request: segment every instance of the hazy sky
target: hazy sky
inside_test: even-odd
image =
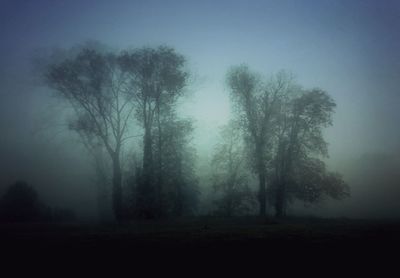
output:
[[[11,158],[13,150],[23,153],[25,149],[30,149],[29,131],[33,128],[48,104],[45,97],[34,89],[30,80],[30,61],[35,49],[53,47],[70,47],[89,39],[97,40],[116,48],[150,45],[168,44],[187,57],[190,68],[196,77],[191,98],[183,109],[197,120],[199,150],[203,151],[214,138],[208,136],[216,133],[216,127],[226,122],[229,116],[229,100],[225,82],[226,71],[231,65],[246,63],[255,70],[266,75],[284,69],[292,71],[300,84],[306,87],[320,87],[327,90],[338,104],[333,127],[326,131],[332,160],[339,160],[344,156],[358,156],[365,152],[374,151],[398,152],[400,139],[399,117],[400,97],[400,1],[361,1],[232,1],[110,1],[0,0],[0,125],[1,134],[0,161],[5,165],[5,160],[12,160],[17,166],[24,158]]]

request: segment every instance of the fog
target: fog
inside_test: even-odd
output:
[[[17,180],[24,180],[35,187],[48,205],[73,209],[82,220],[97,217],[96,190],[91,159],[75,133],[67,129],[68,106],[43,84],[34,62],[40,53],[46,53],[55,49],[68,49],[89,40],[98,41],[116,50],[164,45],[172,47],[187,59],[187,67],[191,74],[185,97],[179,100],[179,116],[194,118],[193,145],[197,151],[196,168],[202,200],[206,202],[211,190],[209,178],[212,167],[210,163],[217,143],[221,126],[227,124],[233,113],[226,78],[229,67],[245,63],[257,73],[267,77],[283,69],[292,72],[297,83],[306,88],[323,88],[337,104],[333,118],[333,125],[323,130],[328,145],[329,157],[324,158],[330,171],[341,173],[345,182],[350,186],[351,196],[343,200],[327,201],[305,207],[301,204],[293,206],[288,212],[337,217],[373,217],[400,216],[400,144],[400,130],[398,122],[400,115],[400,35],[400,4],[396,1],[166,1],[14,1],[0,0],[0,193]],[[143,140],[140,136],[130,141],[132,148],[139,150]],[[201,202],[199,212],[208,213],[209,209]]]

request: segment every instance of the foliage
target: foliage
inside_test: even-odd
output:
[[[189,72],[186,68],[186,59],[172,48],[165,46],[154,48],[146,47],[122,51],[118,54],[89,47],[73,50],[73,54],[49,64],[44,71],[47,83],[56,93],[70,104],[75,113],[69,122],[69,128],[77,133],[86,147],[93,155],[99,184],[107,185],[108,181],[108,167],[112,170],[112,190],[114,214],[117,220],[132,216],[150,218],[166,216],[181,216],[195,213],[198,200],[198,183],[195,171],[196,154],[191,141],[194,128],[191,120],[180,119],[176,112],[176,106],[188,83]],[[328,155],[327,143],[323,137],[323,129],[332,124],[332,116],[336,104],[326,92],[320,89],[306,90],[297,85],[289,73],[280,72],[265,80],[246,66],[242,65],[230,69],[227,75],[227,81],[233,106],[234,119],[222,132],[222,141],[216,148],[212,163],[214,170],[212,181],[215,193],[219,197],[215,204],[220,214],[231,215],[252,211],[255,203],[250,185],[254,173],[258,181],[259,215],[266,215],[267,195],[269,201],[275,208],[277,216],[285,215],[286,205],[295,199],[310,203],[319,201],[325,196],[340,199],[349,195],[348,187],[339,174],[328,172],[321,158]],[[133,137],[130,127],[134,125],[134,120],[138,120],[143,131],[142,161],[123,175],[122,157],[125,144]],[[129,184],[134,197],[129,200],[129,212],[124,209],[122,184]],[[99,199],[106,199],[101,192]],[[109,156],[104,160],[103,153]]]
[[[48,85],[55,89],[56,93],[68,102],[74,110],[76,118],[70,122],[69,127],[80,135],[86,145],[91,147],[100,143],[107,151],[112,162],[113,176],[113,206],[115,217],[121,221],[122,209],[122,174],[120,157],[124,142],[129,138],[128,129],[133,107],[127,91],[130,87],[125,78],[126,74],[122,71],[116,55],[111,53],[104,53],[91,49],[84,48],[72,57],[68,57],[59,62],[52,63],[47,66],[45,75]]]
[[[177,123],[176,116],[174,110],[177,99],[182,95],[187,82],[188,73],[185,68],[185,58],[173,49],[165,46],[161,46],[157,48],[142,48],[129,51],[124,51],[119,58],[120,65],[126,73],[132,86],[128,93],[134,104],[137,118],[141,124],[144,130],[143,141],[143,165],[141,171],[141,181],[137,188],[137,192],[138,196],[137,201],[138,210],[141,211],[146,208],[143,212],[148,217],[158,217],[165,213],[162,209],[164,200],[163,191],[167,181],[169,172],[164,170],[166,164],[163,161],[165,154],[165,149],[175,141],[168,142],[168,133],[170,128],[177,132],[179,131],[170,124]],[[176,185],[182,182],[176,181]],[[176,133],[177,139],[180,135]],[[177,158],[179,163],[181,158]]]
[[[253,194],[249,186],[249,178],[246,165],[246,156],[244,150],[244,146],[237,128],[233,122],[221,129],[222,142],[216,146],[212,162],[213,171],[212,182],[214,190],[217,196],[220,195],[215,202],[217,209],[217,214],[221,214],[227,216],[239,215],[244,214],[249,214],[254,208],[255,202]]]
[[[147,218],[191,215],[195,213],[197,208],[199,191],[197,177],[195,171],[195,162],[196,156],[195,149],[190,145],[193,126],[191,120],[180,120],[173,117],[164,119],[162,123],[163,129],[162,138],[162,142],[154,141],[155,157],[159,158],[156,163],[161,162],[160,168],[156,167],[155,176],[161,178],[155,181],[155,185],[160,187],[160,201],[156,204],[150,204],[151,194],[155,194],[152,187],[147,186],[144,179],[142,168],[136,170],[135,178],[131,178],[131,187],[133,187],[133,199],[135,204],[131,213],[135,217]],[[162,148],[157,147],[160,142],[162,144]],[[161,150],[161,155],[157,152]]]
[[[316,157],[321,156],[328,156],[327,144],[323,137],[322,128],[326,127],[332,124],[331,116],[336,105],[328,94],[320,89],[305,90],[298,88],[297,94],[287,95],[287,97],[280,102],[281,107],[280,111],[279,120],[277,123],[277,136],[275,140],[276,150],[274,161],[274,173],[272,178],[273,182],[269,190],[270,197],[274,198],[275,211],[278,216],[284,216],[287,203],[294,198],[310,203],[319,201],[324,194],[335,198],[343,197],[347,195],[348,189],[342,180],[340,176],[328,173],[325,168],[325,164]]]
[[[271,160],[271,152],[273,145],[274,130],[279,102],[291,87],[291,77],[283,72],[278,74],[268,82],[263,83],[258,75],[250,71],[247,66],[241,65],[230,69],[227,78],[227,82],[230,89],[233,106],[236,119],[240,125],[248,150],[248,154],[252,159],[253,171],[257,174],[259,182],[258,199],[259,197],[259,214],[263,217],[266,213],[266,176],[268,167]]]
[[[18,181],[13,184],[7,188],[7,190],[1,199],[0,204],[0,218],[2,221],[13,222],[21,222],[40,221],[47,220],[51,217],[51,213],[50,209],[39,200],[37,192],[34,188],[23,181]]]
[[[163,177],[162,193],[167,202],[169,202],[168,208],[169,214],[178,216],[192,214],[196,211],[198,200],[198,183],[195,171],[195,164],[196,154],[195,150],[191,145],[191,135],[194,129],[192,121],[188,119],[183,120],[171,119],[167,119],[163,121],[162,145],[163,144],[161,157],[162,157],[161,173]]]
[[[267,194],[269,203],[275,207],[276,215],[281,216],[285,214],[286,207],[291,200],[297,199],[310,203],[319,201],[324,196],[340,199],[349,195],[348,187],[343,181],[340,175],[327,172],[324,163],[317,158],[321,156],[328,156],[327,143],[323,137],[323,129],[332,124],[332,115],[336,105],[330,96],[324,91],[319,89],[305,90],[293,82],[291,75],[282,71],[265,82],[256,74],[251,72],[247,66],[239,66],[231,69],[228,73],[228,85],[231,90],[232,101],[236,118],[240,126],[249,157],[253,159],[252,167],[259,179],[259,192],[260,214],[264,213]],[[267,181],[269,189],[265,189]]]

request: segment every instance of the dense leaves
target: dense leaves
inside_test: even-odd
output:
[[[228,83],[231,93],[236,120],[242,131],[242,137],[247,147],[247,154],[254,171],[258,175],[259,187],[260,215],[265,213],[265,203],[267,194],[270,205],[275,207],[276,215],[283,216],[286,212],[286,208],[289,202],[295,199],[310,203],[318,202],[324,196],[340,199],[349,195],[349,188],[343,181],[340,175],[327,172],[324,163],[318,157],[328,155],[327,143],[323,136],[323,128],[327,127],[332,124],[332,116],[336,104],[327,93],[319,89],[306,90],[294,83],[291,75],[284,72],[280,72],[265,82],[256,74],[250,71],[248,67],[242,65],[231,69],[228,73]]]
[[[49,64],[45,71],[46,83],[63,99],[69,103],[73,111],[67,126],[78,134],[94,159],[98,181],[105,188],[111,179],[114,214],[117,220],[133,217],[156,218],[166,216],[182,216],[195,213],[197,207],[199,190],[195,164],[196,154],[192,143],[193,123],[190,119],[182,119],[178,116],[176,105],[185,92],[190,75],[186,67],[186,59],[172,48],[165,46],[155,48],[145,47],[116,53],[89,47],[83,48],[64,58]],[[320,89],[304,89],[297,85],[289,73],[280,72],[265,80],[244,65],[229,69],[227,78],[234,114],[232,121],[222,132],[222,140],[216,147],[212,163],[213,167],[212,185],[217,199],[215,203],[218,213],[228,215],[248,213],[254,210],[255,202],[253,186],[254,178],[258,180],[259,215],[266,215],[267,201],[275,208],[277,216],[284,215],[288,204],[294,200],[312,203],[322,200],[326,195],[337,200],[349,195],[349,190],[339,174],[327,172],[321,159],[328,154],[327,144],[323,136],[323,129],[331,125],[335,103],[327,93]],[[143,136],[140,154],[142,159],[131,168],[126,163],[126,146],[131,149],[137,137]],[[125,183],[133,194],[126,204],[123,201]],[[108,172],[112,172],[110,180]]]

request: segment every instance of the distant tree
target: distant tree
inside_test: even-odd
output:
[[[145,182],[141,167],[136,166],[134,175],[130,178],[129,183],[132,193],[134,206],[130,208],[133,217],[145,218],[164,217],[177,217],[194,214],[197,210],[199,190],[197,177],[195,171],[195,162],[196,154],[195,150],[191,145],[193,127],[191,119],[181,120],[174,117],[163,117],[162,123],[163,127],[162,142],[162,148],[155,147],[155,157],[162,156],[161,174],[163,178],[163,183],[160,189],[160,198],[158,204],[152,204],[148,202],[155,199],[148,197],[153,193]],[[156,139],[153,143],[156,145],[160,143]],[[162,149],[162,154],[158,154],[158,149]]]
[[[315,203],[321,201],[325,196],[336,200],[340,200],[346,197],[350,196],[350,188],[344,181],[342,177],[339,173],[327,172],[325,165],[321,160],[314,158],[308,158],[298,164],[294,170],[293,177],[293,182],[289,185],[287,198],[291,201],[295,199],[308,203]]]
[[[122,187],[121,154],[124,143],[129,137],[128,130],[132,112],[134,108],[129,94],[130,86],[126,78],[126,73],[122,71],[116,55],[97,51],[92,49],[82,49],[72,57],[63,59],[59,62],[49,64],[46,68],[45,76],[48,85],[53,88],[58,95],[69,102],[75,113],[75,118],[70,124],[70,128],[76,131],[89,142],[100,143],[106,150],[112,163],[112,184],[113,210],[117,221],[122,219]]]
[[[163,111],[173,109],[177,99],[182,95],[183,90],[187,83],[188,73],[185,68],[185,58],[173,49],[165,46],[161,46],[157,48],[142,48],[124,52],[119,59],[121,65],[130,78],[130,82],[134,85],[129,92],[129,94],[136,108],[136,115],[142,125],[144,130],[143,147],[143,164],[142,168],[143,196],[148,196],[142,200],[147,203],[142,206],[153,206],[152,210],[157,211],[161,201],[161,193],[163,184],[162,167],[163,163],[162,159],[163,147],[163,134],[162,115]],[[157,153],[158,157],[154,157]]]
[[[228,74],[228,83],[231,93],[236,118],[243,132],[249,155],[253,158],[253,170],[258,175],[259,191],[260,215],[265,215],[266,197],[275,209],[276,217],[285,216],[287,203],[295,199],[310,203],[319,201],[324,195],[337,199],[343,198],[349,194],[349,189],[339,174],[326,171],[325,164],[318,157],[327,155],[327,144],[322,135],[323,128],[332,124],[332,116],[335,106],[334,102],[327,93],[319,89],[305,90],[295,83],[289,74],[281,72],[264,82],[245,66],[231,68]],[[266,191],[266,180],[269,185]]]
[[[249,181],[248,170],[246,166],[246,156],[241,133],[238,130],[237,126],[232,122],[222,128],[221,133],[222,140],[216,147],[212,162],[212,167],[213,171],[212,180],[213,186],[216,193],[222,196],[216,200],[217,212],[227,216],[239,215],[246,212],[250,212],[254,205],[253,193],[249,187]]]
[[[269,195],[274,201],[276,216],[279,217],[285,215],[286,207],[288,201],[294,198],[307,202],[317,202],[323,194],[339,199],[347,195],[348,189],[339,175],[326,172],[325,166],[323,162],[316,157],[321,156],[328,156],[327,144],[323,137],[322,131],[324,127],[331,125],[332,121],[331,117],[336,104],[327,93],[319,89],[305,90],[298,88],[295,94],[288,95],[279,102],[279,109],[277,126],[276,149],[274,156],[273,173],[272,181],[269,191]]]
[[[196,154],[195,150],[191,145],[192,134],[194,129],[192,121],[188,119],[182,120],[173,118],[164,118],[162,123],[163,129],[162,136],[163,140],[157,143],[163,144],[162,148],[158,148],[163,152],[157,155],[162,158],[161,173],[163,178],[162,195],[166,209],[169,215],[176,216],[190,215],[196,212],[198,201],[198,182],[195,170],[195,164]]]
[[[291,78],[287,74],[281,73],[271,80],[267,84],[263,84],[256,74],[250,71],[248,67],[242,65],[230,69],[227,78],[227,82],[230,89],[236,117],[244,133],[249,149],[251,158],[253,156],[253,171],[257,174],[259,182],[259,190],[258,194],[259,200],[259,212],[260,216],[265,216],[266,212],[266,184],[267,164],[271,161],[272,140],[274,133],[273,129],[276,115],[277,105],[282,95],[286,93],[291,84]]]
[[[106,221],[112,218],[112,206],[110,200],[111,200],[112,178],[112,169],[109,156],[105,147],[100,138],[93,135],[91,131],[84,128],[80,128],[77,124],[77,118],[73,117],[69,123],[69,128],[74,131],[79,135],[80,141],[91,156],[92,158],[92,164],[94,172],[94,177],[93,181],[96,187],[96,197],[99,219],[102,221]]]
[[[50,216],[51,216],[50,209],[46,206],[39,200],[37,192],[34,188],[23,181],[18,181],[8,187],[0,202],[0,220],[4,221],[15,222],[21,222],[36,221],[49,220]]]
[[[83,139],[86,148],[92,156],[92,162],[94,173],[94,177],[93,181],[96,187],[96,195],[97,206],[99,218],[102,221],[107,221],[112,219],[112,204],[111,200],[112,178],[112,169],[109,157],[107,156],[107,152],[104,147],[100,144],[95,144],[93,141],[87,142]]]

